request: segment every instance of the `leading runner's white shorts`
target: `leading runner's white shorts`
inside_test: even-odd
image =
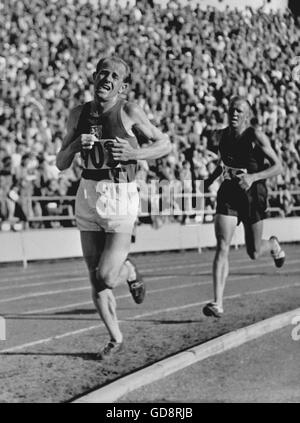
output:
[[[108,180],[96,181],[85,179],[81,179],[76,198],[75,211],[77,225],[80,231],[101,231],[117,233],[132,233],[133,227],[138,215],[139,205],[139,196],[136,182],[122,183],[114,183]]]

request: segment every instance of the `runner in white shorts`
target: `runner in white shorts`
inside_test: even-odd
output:
[[[99,353],[99,359],[107,358],[122,348],[123,336],[120,330],[116,313],[116,301],[112,291],[116,286],[127,281],[132,295],[136,303],[142,303],[145,295],[145,286],[134,264],[128,258],[133,228],[138,214],[139,200],[135,179],[137,167],[137,160],[157,159],[171,152],[168,136],[152,125],[140,107],[125,100],[124,95],[130,82],[130,70],[126,62],[115,56],[99,60],[94,75],[94,100],[77,107],[71,111],[67,125],[67,134],[63,141],[62,147],[57,156],[57,167],[62,171],[71,166],[76,153],[82,153],[83,171],[76,199],[76,218],[81,237],[83,253],[89,272],[92,289],[92,297],[97,310],[108,331],[110,340]],[[139,149],[139,134],[152,142]]]

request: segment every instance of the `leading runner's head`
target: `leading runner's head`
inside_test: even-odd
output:
[[[113,56],[109,57],[105,57],[99,60],[96,67],[96,70],[93,75],[94,81],[94,94],[95,100],[102,102],[112,100],[124,93],[127,89],[131,81],[130,69],[127,63],[123,60],[117,56]]]
[[[229,119],[229,124],[230,128],[234,130],[235,132],[240,133],[244,131],[250,124],[250,120],[252,116],[252,109],[251,105],[247,99],[241,96],[235,96],[230,99],[228,115]]]

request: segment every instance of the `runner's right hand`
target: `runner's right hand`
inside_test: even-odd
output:
[[[97,141],[97,139],[95,135],[91,134],[81,134],[81,146],[83,150],[91,150],[94,145],[95,141]]]

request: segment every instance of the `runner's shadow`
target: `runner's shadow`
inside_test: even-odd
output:
[[[269,272],[265,271],[261,272],[257,272],[256,273],[255,268],[253,272],[230,272],[230,275],[233,276],[268,276],[272,274],[274,274],[274,272]]]
[[[43,320],[56,321],[54,320],[61,321],[90,321],[92,322],[100,320],[95,316],[94,318],[92,317],[88,318],[86,317],[82,318],[78,317],[73,317],[54,315],[41,315],[35,314],[33,315],[3,315],[7,321],[8,320]]]
[[[94,309],[75,309],[71,310],[62,312],[56,312],[52,314],[55,315],[75,315],[80,314],[84,315],[89,314],[96,314],[96,310]]]
[[[191,277],[194,276],[211,276],[211,271],[209,272],[196,272],[192,271],[194,272],[183,274],[179,274],[176,276],[177,278],[181,276]]]
[[[160,274],[154,273],[144,274],[143,276],[145,279],[147,284],[147,278],[153,278],[153,277],[157,278],[157,279],[166,277],[167,276],[171,278],[171,277],[175,277],[174,278],[179,276],[178,274],[170,273],[158,273]],[[149,282],[151,282],[150,280]]]
[[[144,276],[145,280],[146,278],[146,283],[148,282],[147,279],[147,277],[154,277],[158,279],[161,277],[163,281],[163,279],[167,276],[170,277],[170,281],[171,279],[171,277],[177,278],[177,279],[181,277],[203,276],[211,276],[211,271],[209,272],[194,272],[194,271],[190,273],[179,273],[177,274],[171,273],[157,274],[159,275],[153,274]],[[152,282],[150,281],[149,281],[150,283]]]
[[[230,272],[229,278],[231,276],[264,276],[268,275],[267,276],[274,273],[266,271],[260,272],[256,272],[254,266],[253,272],[236,272],[234,271]],[[180,276],[206,276],[211,277],[212,273],[213,272],[194,272],[196,273],[189,274],[183,275],[185,274],[180,274]],[[177,277],[179,276],[178,274]]]
[[[192,319],[186,320],[161,320],[147,319],[143,319],[139,318],[138,321],[139,322],[150,322],[157,325],[166,324],[185,324],[196,323],[200,323],[204,321],[202,320],[190,320]],[[125,320],[127,319],[122,319]]]
[[[50,353],[30,352],[0,352],[0,356],[19,356],[17,357],[26,356],[30,356],[61,357],[67,357],[82,358],[83,360],[92,361],[97,361],[101,362],[98,357],[97,359],[97,353],[68,353],[58,352]]]

